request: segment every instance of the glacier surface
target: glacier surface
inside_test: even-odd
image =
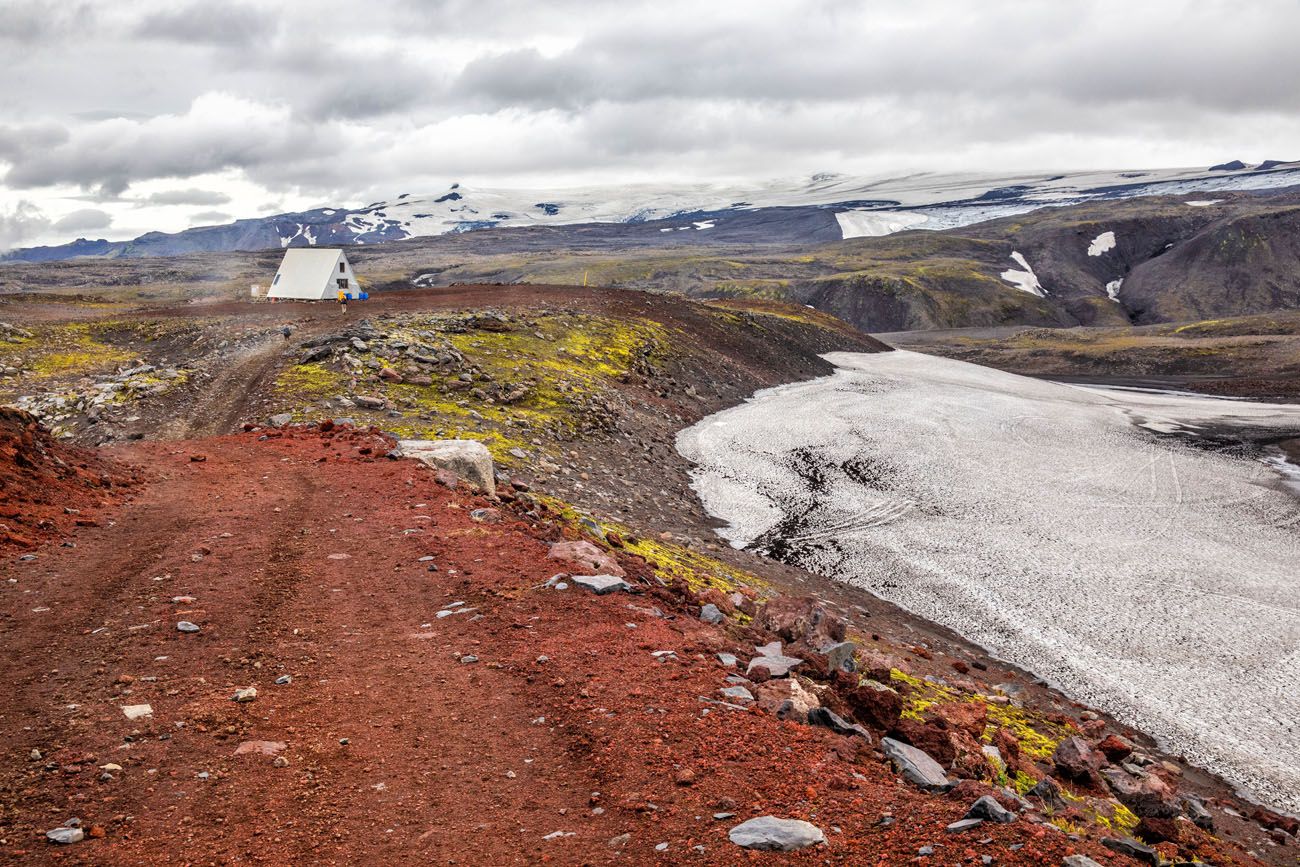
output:
[[[838,369],[828,377],[761,391],[744,404],[709,417],[679,434],[678,450],[696,465],[694,485],[708,511],[729,523],[722,536],[867,590],[951,628],[1085,701],[1158,737],[1165,746],[1220,774],[1260,801],[1296,812],[1300,803],[1300,501],[1266,462],[1202,449],[1153,433],[1242,426],[1281,432],[1300,431],[1300,408],[1163,393],[1083,388],[1035,380],[952,360],[899,351],[826,356]]]

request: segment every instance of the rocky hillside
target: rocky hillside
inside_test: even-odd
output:
[[[1295,825],[1287,818],[1239,801],[1222,783],[946,631],[853,588],[716,543],[673,442],[679,429],[766,386],[826,373],[822,352],[885,348],[836,319],[800,306],[745,300],[704,304],[650,293],[549,286],[469,286],[385,293],[346,318],[331,306],[177,302],[132,310],[47,299],[15,305],[0,386],[55,428],[45,452],[68,464],[68,442],[91,444],[140,479],[128,503],[89,487],[62,491],[59,508],[96,512],[94,525],[59,524],[60,541],[25,540],[23,557],[0,559],[0,592],[10,594],[0,636],[9,654],[0,727],[13,761],[0,762],[0,847],[14,860],[182,863],[201,850],[217,860],[330,863],[441,861],[734,864],[746,849],[787,849],[789,859],[854,865],[927,859],[1072,867],[1190,861],[1281,865],[1295,859]],[[406,438],[476,440],[480,446],[397,446]]]

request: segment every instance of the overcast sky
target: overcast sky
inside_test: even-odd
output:
[[[911,171],[1049,170],[1201,166],[1225,160],[1300,159],[1300,5],[1291,0],[1040,0],[605,0],[438,0],[227,2],[172,0],[0,0],[0,46],[6,69],[0,96],[0,249],[88,237],[119,238],[325,204],[351,205],[450,185],[557,187],[637,181],[708,181],[802,176],[823,170],[881,177]]]

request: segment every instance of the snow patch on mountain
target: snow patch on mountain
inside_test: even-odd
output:
[[[1114,231],[1105,231],[1092,240],[1087,250],[1088,257],[1098,257],[1111,250],[1116,246],[1116,237]]]
[[[1012,251],[1011,257],[1023,270],[1008,269],[1000,274],[1001,278],[1012,284],[1022,291],[1041,297],[1046,297],[1046,293],[1035,274],[1023,255],[1017,251]]]
[[[1123,277],[1109,282],[1105,286],[1107,294],[1110,300],[1118,302],[1119,300],[1119,292],[1123,282]]]
[[[919,226],[930,219],[927,215],[919,213],[855,209],[847,211],[842,211],[835,214],[844,238],[883,236]]]

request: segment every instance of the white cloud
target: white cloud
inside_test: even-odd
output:
[[[112,223],[112,216],[101,209],[87,208],[70,212],[53,222],[51,228],[57,231],[71,233],[107,229]]]
[[[0,37],[11,57],[0,124],[0,208],[37,200],[54,221],[88,193],[123,225],[118,207],[143,206],[129,221],[172,231],[190,224],[186,204],[250,216],[269,200],[293,209],[314,204],[355,204],[403,191],[435,190],[450,182],[541,187],[573,183],[791,176],[826,170],[856,173],[1152,167],[1300,156],[1300,54],[1289,44],[1300,23],[1300,6],[1279,0],[1234,5],[1227,0],[1049,3],[994,0],[973,4],[918,0],[904,4],[864,4],[855,0],[730,0],[702,6],[693,0],[595,4],[581,0],[398,0],[359,16],[345,0],[315,0],[311,17],[290,6],[229,5],[143,0],[41,12],[48,5],[14,0],[0,5]],[[187,190],[230,200],[184,200]]]

